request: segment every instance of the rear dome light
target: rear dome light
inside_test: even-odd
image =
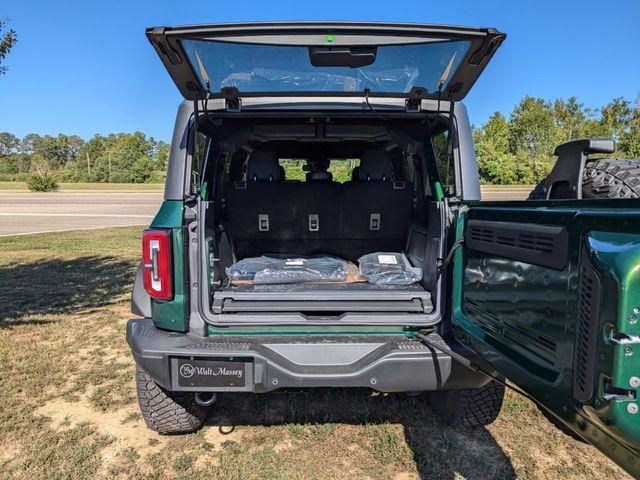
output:
[[[172,249],[171,238],[171,230],[147,230],[143,232],[143,255],[144,277],[144,285],[145,289],[153,298],[165,300],[171,299],[173,295]]]

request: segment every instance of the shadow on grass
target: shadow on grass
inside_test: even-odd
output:
[[[25,324],[33,325],[50,323],[56,321],[45,318],[32,318],[39,315],[71,314],[93,310],[113,303],[123,294],[130,290],[134,279],[135,267],[132,262],[109,256],[86,256],[68,260],[61,259],[39,260],[32,262],[12,263],[0,269],[0,329]]]
[[[407,443],[413,454],[413,458],[421,479],[452,479],[456,478],[491,479],[514,479],[516,474],[508,458],[486,429],[469,430],[454,428],[443,424],[429,408],[425,394],[414,397],[403,394],[380,395],[372,396],[370,391],[365,389],[315,389],[310,391],[291,393],[274,393],[261,395],[247,394],[222,394],[215,404],[207,421],[207,425],[219,428],[221,433],[228,432],[229,426],[285,425],[294,424],[319,426],[336,423],[369,426],[368,438],[376,442],[376,435],[380,434],[383,450],[388,448],[384,441],[385,431],[375,429],[388,423],[402,425]]]

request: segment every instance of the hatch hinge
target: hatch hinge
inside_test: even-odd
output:
[[[225,100],[225,107],[226,111],[231,112],[240,112],[242,107],[242,101],[240,97],[240,91],[235,87],[225,87],[220,90]]]
[[[478,66],[482,63],[484,59],[490,57],[501,43],[506,39],[506,35],[494,29],[489,29],[487,32],[487,36],[478,50],[474,52],[469,61],[469,64],[473,66]]]
[[[421,109],[421,99],[417,98],[407,98],[405,101],[405,108],[406,112],[419,112]]]
[[[156,27],[152,29],[151,35],[158,49],[162,54],[166,56],[168,60],[171,65],[177,65],[182,63],[182,60],[179,54],[167,39],[165,31],[165,27]]]
[[[413,87],[410,91],[407,98],[405,100],[405,108],[406,112],[421,112],[421,107],[422,99],[426,93],[426,89],[419,87]]]

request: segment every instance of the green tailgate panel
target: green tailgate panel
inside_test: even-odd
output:
[[[640,435],[640,343],[636,343],[640,329],[640,205],[637,201],[601,201],[597,202],[478,202],[467,213],[459,216],[455,234],[463,239],[468,220],[528,225],[565,226],[568,236],[568,261],[565,268],[552,268],[466,247],[456,252],[453,285],[453,327],[456,338],[490,362],[496,369],[552,410],[563,421],[630,471],[639,471]]]
[[[624,438],[633,438],[636,446],[640,446],[640,413],[637,408],[640,404],[640,345],[632,341],[640,337],[640,326],[638,322],[640,315],[640,234],[615,234],[608,232],[591,232],[587,238],[588,252],[602,284],[601,304],[602,308],[598,327],[599,339],[596,356],[600,360],[596,367],[596,400],[591,402],[586,410],[593,419],[606,418],[609,426],[617,434]],[[627,391],[636,397],[636,401],[620,401],[604,402],[599,399],[604,395],[603,388],[608,384],[622,394]]]
[[[164,200],[158,213],[152,222],[150,228],[172,228],[174,291],[174,297],[171,301],[157,300],[152,300],[151,305],[152,317],[155,325],[160,328],[177,331],[186,331],[186,308],[183,234],[182,229],[184,205],[182,201]]]

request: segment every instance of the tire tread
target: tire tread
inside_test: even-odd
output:
[[[208,409],[197,404],[193,394],[178,392],[170,392],[162,388],[146,372],[136,365],[136,382],[138,401],[142,416],[149,428],[161,434],[168,434],[191,433],[201,428],[208,414]]]

